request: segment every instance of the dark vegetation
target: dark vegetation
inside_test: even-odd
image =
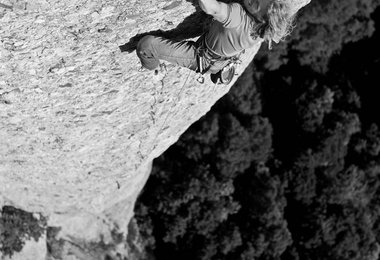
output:
[[[33,216],[33,214],[10,206],[4,206],[0,211],[0,251],[5,255],[12,256],[16,252],[20,252],[24,245],[26,240],[32,239],[33,238],[36,242],[44,232],[46,227],[46,220],[43,216],[39,215],[39,217]]]
[[[173,147],[155,161],[154,170],[136,206],[136,218],[147,247],[158,260],[196,259],[209,260],[237,259],[284,260],[373,260],[378,259],[380,248],[380,118],[377,114],[380,107],[376,90],[379,84],[378,75],[380,71],[380,0],[315,0],[301,11],[291,38],[269,52],[263,47],[260,53],[231,90],[209,113],[189,129]]]

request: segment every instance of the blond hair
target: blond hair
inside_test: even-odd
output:
[[[273,0],[269,5],[267,12],[262,23],[257,26],[253,26],[253,31],[251,35],[254,36],[254,34],[258,35],[265,40],[268,44],[270,50],[272,46],[272,42],[278,43],[286,38],[290,33],[294,27],[294,19],[295,15],[291,13],[291,10],[289,5],[289,1],[279,0]]]

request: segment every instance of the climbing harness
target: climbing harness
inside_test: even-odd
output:
[[[211,78],[214,83],[220,84],[224,84],[226,85],[230,83],[235,75],[237,65],[241,64],[240,56],[244,51],[244,50],[238,54],[234,56],[228,57],[222,56],[213,52],[213,51],[208,48],[206,44],[204,35],[202,35],[197,42],[198,46],[196,50],[197,67],[198,67],[196,71],[199,75],[197,81],[202,84],[204,83],[204,75],[210,72],[210,69],[218,62],[225,62],[226,64],[221,70],[216,73],[211,73]],[[204,64],[208,64],[208,66],[204,68]]]

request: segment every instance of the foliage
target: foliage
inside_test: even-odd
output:
[[[25,244],[25,240],[28,240],[32,238],[37,242],[39,238],[44,232],[46,227],[46,219],[40,216],[40,220],[35,218],[32,213],[26,212],[16,208],[9,206],[4,206],[0,212],[1,213],[0,220],[0,249],[4,255],[12,256],[16,252],[20,252]]]

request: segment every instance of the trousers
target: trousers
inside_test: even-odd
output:
[[[157,36],[148,35],[145,36],[138,42],[136,50],[138,56],[141,62],[142,66],[150,70],[156,69],[160,65],[160,60],[164,60],[171,63],[197,71],[198,69],[197,54],[198,54],[197,50],[200,44],[201,38],[197,42],[191,41],[176,41]],[[208,68],[208,72],[215,74],[225,67],[229,62],[229,60],[212,61],[206,57],[205,59],[202,59],[202,68]]]

